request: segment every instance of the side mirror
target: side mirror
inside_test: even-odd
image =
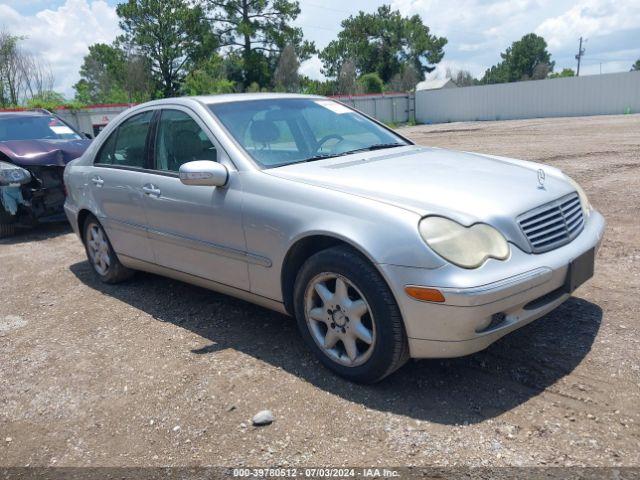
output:
[[[222,187],[228,182],[228,171],[226,167],[220,163],[207,160],[200,160],[188,162],[180,166],[179,173],[179,177],[182,183],[186,185],[211,186],[215,186]]]

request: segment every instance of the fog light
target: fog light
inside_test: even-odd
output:
[[[433,288],[422,287],[416,286],[406,286],[405,291],[409,296],[420,301],[436,302],[440,303],[445,301],[444,295],[438,290]]]

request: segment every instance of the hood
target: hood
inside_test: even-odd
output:
[[[22,167],[37,166],[64,166],[72,160],[81,156],[91,143],[90,139],[70,140],[44,140],[18,140],[0,141],[0,152],[6,155],[11,162]]]
[[[369,152],[313,162],[297,164],[270,169],[267,173],[282,178],[332,189],[391,204],[413,211],[422,216],[433,214],[446,216],[466,225],[480,221],[493,224],[509,219],[512,223],[516,216],[538,206],[574,191],[560,170],[545,165],[500,157],[416,146],[408,146],[389,150]],[[545,170],[544,188],[538,188],[538,169]]]

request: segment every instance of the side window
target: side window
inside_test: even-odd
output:
[[[144,168],[145,166],[145,148],[147,135],[153,114],[152,110],[133,116],[122,123],[111,135],[103,145],[96,159],[96,163]]]
[[[217,153],[215,147],[205,133],[189,115],[179,110],[163,110],[160,119],[156,136],[155,154],[156,170],[178,172],[181,165],[194,160],[206,160],[217,161]]]

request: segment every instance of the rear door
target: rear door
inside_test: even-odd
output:
[[[147,222],[143,204],[143,187],[148,181],[150,174],[145,171],[148,164],[148,142],[154,111],[147,111],[131,117],[122,122],[101,147],[95,159],[94,167],[89,175],[88,183],[95,201],[99,218],[104,227],[116,253],[150,262],[154,261],[153,252],[150,246],[146,228]]]
[[[239,176],[232,163],[202,120],[186,107],[163,108],[158,118],[153,144],[155,172],[144,186],[148,190],[144,197],[149,232],[157,263],[169,268],[249,291],[246,245],[242,224],[242,193]],[[201,186],[188,186],[181,183],[178,176],[179,169],[182,164],[193,160],[209,160],[223,163],[229,169],[229,182],[223,187]]]

